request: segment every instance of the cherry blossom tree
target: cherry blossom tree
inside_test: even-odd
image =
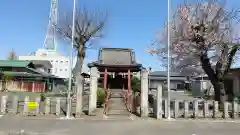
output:
[[[214,87],[215,99],[221,103],[223,103],[226,99],[224,85],[224,77],[227,73],[233,62],[235,57],[234,57],[239,47],[237,40],[238,38],[234,37],[233,29],[238,21],[238,16],[239,10],[233,8],[231,11],[227,10],[224,2],[217,0],[204,0],[200,1],[196,1],[191,3],[186,2],[176,8],[171,21],[169,25],[171,34],[171,60],[175,60],[172,63],[172,68],[174,68],[191,75],[207,74],[209,79]],[[165,27],[163,32],[159,36],[155,42],[148,48],[148,52],[152,54],[156,54],[161,59],[163,64],[166,64],[167,54],[166,56],[167,48],[167,27]]]

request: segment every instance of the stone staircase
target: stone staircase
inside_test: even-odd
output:
[[[127,109],[125,104],[124,103],[123,98],[123,94],[122,89],[111,89],[112,94],[111,95],[110,99],[108,100],[110,100],[109,107],[107,111],[107,115],[110,116],[114,116],[112,115],[117,116],[115,115],[122,116],[129,116],[130,114],[130,113]]]

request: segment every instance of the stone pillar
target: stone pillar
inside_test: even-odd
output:
[[[188,118],[189,110],[189,102],[186,100],[184,100],[183,104],[184,102],[184,116],[183,114],[184,118]]]
[[[19,101],[18,96],[14,96],[13,98],[12,111],[13,114],[17,114],[18,113]]]
[[[224,102],[224,107],[223,118],[226,118],[224,119],[229,118],[228,109],[229,103],[228,102]]]
[[[174,100],[174,118],[178,118],[179,112],[179,101],[178,100]]]
[[[233,81],[233,91],[234,97],[238,95],[239,95],[240,88],[239,81],[240,81],[239,77],[235,77]]]
[[[161,119],[162,117],[163,112],[162,109],[162,85],[159,85],[157,88],[157,97],[156,102],[157,100],[156,106],[153,107],[156,107],[156,117],[157,119]]]
[[[205,101],[204,102],[203,115],[204,118],[207,118],[209,114],[209,105],[207,100]]]
[[[148,117],[148,90],[149,92],[148,83],[148,72],[146,70],[142,70],[141,73],[141,117]]]
[[[51,109],[51,100],[48,96],[45,100],[45,115],[49,115],[50,113],[50,109],[51,111],[50,107]]]
[[[55,107],[56,111],[56,115],[59,116],[61,111],[61,99],[60,98],[56,98],[56,109]]]
[[[40,107],[41,99],[40,97],[37,97],[35,101],[37,104],[37,106],[35,112],[36,115],[39,115],[40,111]]]
[[[28,115],[29,111],[28,107],[29,97],[30,96],[25,96],[24,103],[24,108],[23,115]]]
[[[9,97],[5,96],[2,96],[1,99],[1,107],[0,105],[1,109],[0,107],[1,111],[1,114],[6,114],[7,106],[7,98]]]
[[[232,118],[238,118],[239,114],[238,109],[238,105],[237,100],[234,99],[232,103]]]
[[[89,115],[95,115],[93,114],[97,107],[97,95],[98,81],[98,77],[97,79],[98,75],[98,71],[96,67],[92,67],[90,70],[90,88],[89,101],[89,105],[88,112],[89,110]]]
[[[193,114],[194,118],[197,118],[198,116],[198,112],[199,114],[198,110],[199,110],[198,100],[195,100],[194,103],[194,113]]]
[[[213,118],[218,118],[219,114],[219,106],[218,101],[213,101]]]

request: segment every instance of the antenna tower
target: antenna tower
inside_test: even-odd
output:
[[[46,36],[44,41],[43,48],[49,51],[56,51],[57,47],[56,38],[56,27],[57,23],[58,11],[58,0],[51,0],[51,5],[49,18],[49,22],[48,24]]]

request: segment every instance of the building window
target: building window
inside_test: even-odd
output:
[[[57,68],[55,68],[55,73],[57,73]]]
[[[65,61],[66,64],[68,64],[68,61]]]
[[[64,70],[67,71],[67,69]]]
[[[58,63],[58,60],[55,62]]]
[[[60,62],[63,63],[63,61]]]
[[[62,71],[62,69],[59,70]]]
[[[177,89],[184,89],[185,87],[186,86],[182,83],[183,84],[177,84]]]

